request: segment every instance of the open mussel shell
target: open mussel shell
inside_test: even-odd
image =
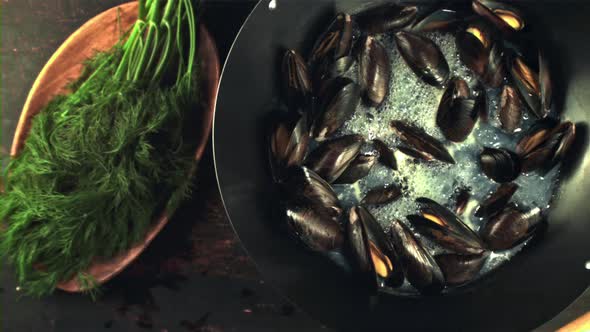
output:
[[[486,73],[489,60],[490,51],[493,43],[491,33],[485,24],[471,24],[466,29],[462,30],[457,34],[456,39],[460,59],[473,73],[479,77],[483,77]]]
[[[539,224],[544,220],[540,208],[534,208],[527,212],[521,211],[511,206],[509,206],[500,213],[494,216],[485,224],[480,233],[483,239],[491,250],[506,250],[512,248],[523,241],[529,238],[533,233]]]
[[[284,92],[287,102],[288,107],[293,111],[297,111],[301,113],[305,111],[311,100],[312,92],[312,81],[306,64],[302,57],[294,50],[287,50],[283,58],[282,68],[284,88]]]
[[[401,264],[391,242],[388,238],[379,224],[366,208],[360,206],[356,207],[352,207],[349,214],[349,222],[347,226],[347,230],[351,251],[359,271],[367,274],[369,281],[369,286],[375,290],[383,286],[394,287],[398,287],[403,283],[404,277]]]
[[[346,135],[326,141],[319,145],[316,149],[311,152],[306,160],[305,165],[316,173],[328,182],[332,182],[340,177],[358,155],[364,141],[363,137],[359,135]]]
[[[384,165],[394,170],[397,170],[397,161],[395,157],[394,151],[388,147],[386,143],[379,139],[373,139],[372,141],[373,145],[379,154],[379,162]]]
[[[506,149],[498,149],[486,147],[485,146],[479,157],[479,160],[482,170],[487,177],[498,183],[504,183],[513,181],[520,175],[521,169],[521,160],[516,154]]]
[[[481,83],[489,87],[496,88],[500,87],[506,76],[504,53],[503,49],[493,34],[489,26],[481,22],[474,22],[458,33],[456,37],[456,41],[461,61],[477,76]]]
[[[349,165],[346,169],[337,179],[334,183],[337,184],[350,184],[354,183],[368,175],[370,171],[374,165],[377,161],[377,156],[373,154],[359,154]]]
[[[419,153],[420,158],[427,160],[431,160],[436,159],[447,163],[454,164],[455,162],[451,155],[441,142],[429,135],[421,129],[407,124],[401,121],[394,120],[390,122],[390,126],[396,135],[413,150]],[[400,151],[405,152],[400,147]]]
[[[478,98],[473,98],[453,97],[457,95],[462,95],[466,92],[460,92],[466,84],[462,79],[453,79],[446,89],[441,99],[437,113],[436,121],[437,125],[441,130],[444,136],[449,140],[455,142],[462,142],[467,138],[473,129],[480,113],[480,108],[485,106],[485,97],[482,93]]]
[[[407,31],[400,31],[394,34],[398,50],[407,64],[417,76],[426,83],[440,88],[448,82],[450,70],[448,64],[443,54],[438,46],[433,41],[426,37]]]
[[[417,6],[400,6],[391,2],[385,4],[374,6],[364,10],[354,15],[354,17],[360,28],[360,29],[368,34],[378,34],[403,28],[412,23],[415,18],[418,11]]]
[[[447,30],[451,29],[462,22],[463,22],[463,17],[461,12],[460,14],[457,10],[451,9],[446,9],[438,9],[424,17],[415,23],[411,28],[412,31],[417,32],[425,32]]]
[[[287,202],[285,209],[285,215],[288,229],[292,235],[299,240],[308,248],[314,251],[321,252],[326,252],[338,249],[342,246],[343,240],[343,231],[337,219],[332,215],[331,211],[315,202],[308,199],[302,199],[300,200]]]
[[[274,177],[277,178],[281,176],[282,169],[301,164],[306,154],[310,138],[308,119],[307,114],[305,113],[297,119],[297,116],[291,115],[285,115],[276,121],[270,135],[270,162]]]
[[[413,215],[407,216],[408,220],[413,224],[420,233],[428,237],[440,245],[455,252],[467,254],[481,253],[484,249],[484,244],[476,233],[463,223],[461,219],[451,211],[445,207],[430,199],[422,197],[417,199],[420,206],[420,215]]]
[[[364,100],[370,106],[377,107],[382,104],[388,92],[392,73],[390,60],[388,52],[382,44],[371,36],[367,36],[363,44],[359,57],[359,78]]]
[[[368,191],[364,198],[362,199],[361,203],[365,205],[384,205],[396,201],[402,194],[401,189],[397,185],[393,184],[389,184],[381,187],[374,188]]]
[[[349,119],[355,111],[360,101],[360,86],[348,78],[341,77],[337,77],[328,81],[322,92],[323,95],[319,96],[321,101],[319,113],[313,124],[313,137],[317,140],[323,140],[329,137]]]
[[[488,1],[473,0],[472,5],[473,10],[493,24],[501,31],[507,34],[522,30],[525,26],[525,23],[520,12],[514,8],[499,2],[487,0]]]
[[[522,57],[517,56],[512,60],[511,71],[512,77],[517,88],[532,114],[541,119],[545,117],[547,114],[542,105],[541,94],[541,86],[540,86],[538,73],[533,70],[525,61]]]
[[[475,217],[488,217],[493,215],[503,210],[519,187],[516,183],[504,183],[499,185],[495,192],[489,196],[480,204],[475,213]]]
[[[512,133],[519,128],[522,120],[522,107],[523,107],[520,96],[516,89],[509,85],[505,85],[502,90],[500,101],[499,119],[502,127],[506,132]]]
[[[394,219],[391,224],[390,233],[390,237],[395,251],[398,255],[408,282],[414,286],[419,291],[424,294],[435,294],[441,291],[444,285],[444,277],[442,272],[434,259],[427,250],[424,249],[421,243],[417,240],[408,227],[398,220]]]
[[[450,253],[436,255],[434,258],[443,273],[446,285],[453,286],[458,286],[470,282],[480,271],[489,255],[489,252],[486,251],[480,254],[474,254],[462,255]]]

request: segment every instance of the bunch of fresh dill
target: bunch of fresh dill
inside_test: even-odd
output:
[[[28,294],[38,296],[52,293],[58,282],[75,278],[88,283],[88,277],[82,273],[95,259],[109,259],[142,240],[156,215],[165,209],[172,210],[189,192],[188,172],[193,165],[196,138],[189,128],[199,110],[197,61],[196,56],[196,4],[191,0],[139,0],[139,18],[125,40],[106,52],[97,54],[88,61],[80,78],[71,84],[72,94],[56,97],[33,119],[31,129],[22,152],[8,164],[4,174],[4,192],[0,198],[0,219],[3,223],[0,233],[0,254],[14,266],[20,286]]]

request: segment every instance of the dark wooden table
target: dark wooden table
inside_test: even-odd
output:
[[[240,331],[326,331],[320,325],[277,294],[270,286],[263,283],[252,262],[241,248],[225,215],[216,185],[211,149],[209,145],[196,178],[196,190],[192,198],[183,205],[174,218],[143,255],[122,274],[103,288],[102,296],[95,302],[86,297],[58,292],[52,296],[38,300],[19,296],[11,267],[2,266],[0,292],[2,298],[0,310],[0,330],[5,332],[44,331]],[[126,0],[1,0],[0,5],[0,20],[1,104],[2,116],[0,153],[5,155],[11,142],[21,109],[31,86],[41,68],[65,38],[91,17]],[[209,0],[204,10],[204,19],[217,42],[223,62],[241,25],[256,2],[252,0]],[[590,293],[540,331],[551,331],[584,313],[590,306]]]
[[[44,331],[216,331],[312,331],[321,329],[319,324],[298,310],[261,281],[253,263],[241,248],[226,218],[216,184],[210,144],[196,176],[196,190],[192,198],[183,205],[169,224],[143,255],[122,274],[103,288],[101,297],[95,302],[84,296],[58,292],[52,296],[38,300],[20,296],[10,267],[2,266],[0,330],[7,332]],[[88,19],[126,0],[3,0],[0,4],[1,18],[1,43],[0,58],[2,71],[1,90],[2,127],[0,152],[5,154],[10,146],[19,115],[29,90],[38,73],[51,55],[67,37]],[[216,40],[223,63],[238,30],[254,5],[256,1],[216,0],[207,2],[202,15]]]

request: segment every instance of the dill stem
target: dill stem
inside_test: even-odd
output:
[[[189,76],[193,71],[193,66],[195,58],[196,51],[196,47],[195,42],[197,33],[196,32],[196,27],[194,14],[194,10],[192,5],[191,0],[183,0],[186,6],[187,12],[187,18],[189,29],[189,53],[187,65],[187,70],[186,72]]]
[[[135,24],[131,33],[128,39],[125,43],[123,47],[123,51],[124,53],[121,61],[115,73],[115,78],[119,81],[123,79],[123,73],[126,73],[129,63],[131,60],[132,51],[131,50],[139,37],[142,28],[140,27],[146,24],[144,20],[138,20]]]
[[[145,19],[146,11],[146,0],[140,0],[138,1],[139,5],[139,10],[138,19],[143,20]]]
[[[147,35],[146,40],[137,64],[133,69],[132,67],[133,76],[132,81],[138,81],[143,73],[146,66],[147,57],[149,53],[157,48],[158,37],[159,33],[158,24],[160,20],[160,14],[161,0],[154,0],[150,7],[150,11],[148,13],[148,26],[149,26]],[[174,0],[168,0],[170,2]]]
[[[180,1],[168,1],[162,18],[161,27],[166,30],[166,34],[165,38],[164,45],[161,49],[160,58],[155,68],[154,73],[152,77],[152,81],[158,81],[165,67],[167,66],[170,53],[174,46],[172,38],[172,28],[170,22],[172,16],[172,24],[178,24],[178,21],[174,21],[177,15],[173,14],[173,7],[177,11],[181,11]],[[150,58],[150,63],[148,63],[148,69],[152,63]]]

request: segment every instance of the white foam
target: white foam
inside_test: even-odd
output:
[[[341,128],[341,134],[359,133],[365,136],[368,140],[379,138],[394,148],[400,143],[389,127],[390,120],[401,120],[424,129],[427,133],[444,142],[457,164],[452,165],[436,161],[430,162],[417,161],[397,151],[398,171],[391,170],[381,165],[375,165],[368,176],[353,185],[335,185],[335,189],[343,203],[347,207],[358,204],[367,191],[378,186],[394,183],[403,188],[403,196],[397,201],[382,207],[368,207],[386,231],[392,219],[398,219],[407,223],[405,216],[417,212],[415,199],[419,197],[427,197],[449,207],[453,206],[452,194],[455,189],[462,186],[471,188],[472,198],[463,216],[464,221],[477,232],[482,225],[483,220],[474,216],[475,208],[481,200],[493,192],[498,185],[485,176],[478,165],[478,155],[484,146],[501,147],[513,150],[524,129],[529,127],[533,121],[524,109],[525,118],[519,131],[512,136],[500,130],[497,118],[499,99],[499,90],[488,90],[489,123],[478,122],[469,138],[461,143],[446,142],[435,122],[436,113],[443,90],[427,85],[415,76],[398,53],[391,35],[385,35],[378,38],[390,52],[393,76],[388,96],[382,105],[376,110],[360,104],[354,116]],[[519,206],[549,208],[550,199],[555,191],[559,172],[556,168],[543,177],[536,174],[522,175],[515,181],[520,187],[511,200]],[[425,35],[434,40],[440,47],[448,62],[453,76],[462,77],[472,88],[477,84],[476,79],[472,74],[460,61],[453,36],[449,34],[429,33]],[[512,250],[492,254],[481,272],[485,274],[507,261],[524,246],[521,245]],[[435,245],[420,238],[433,254],[441,251]],[[356,80],[357,68],[353,66],[348,75]],[[407,293],[409,289],[401,289],[401,293]]]

